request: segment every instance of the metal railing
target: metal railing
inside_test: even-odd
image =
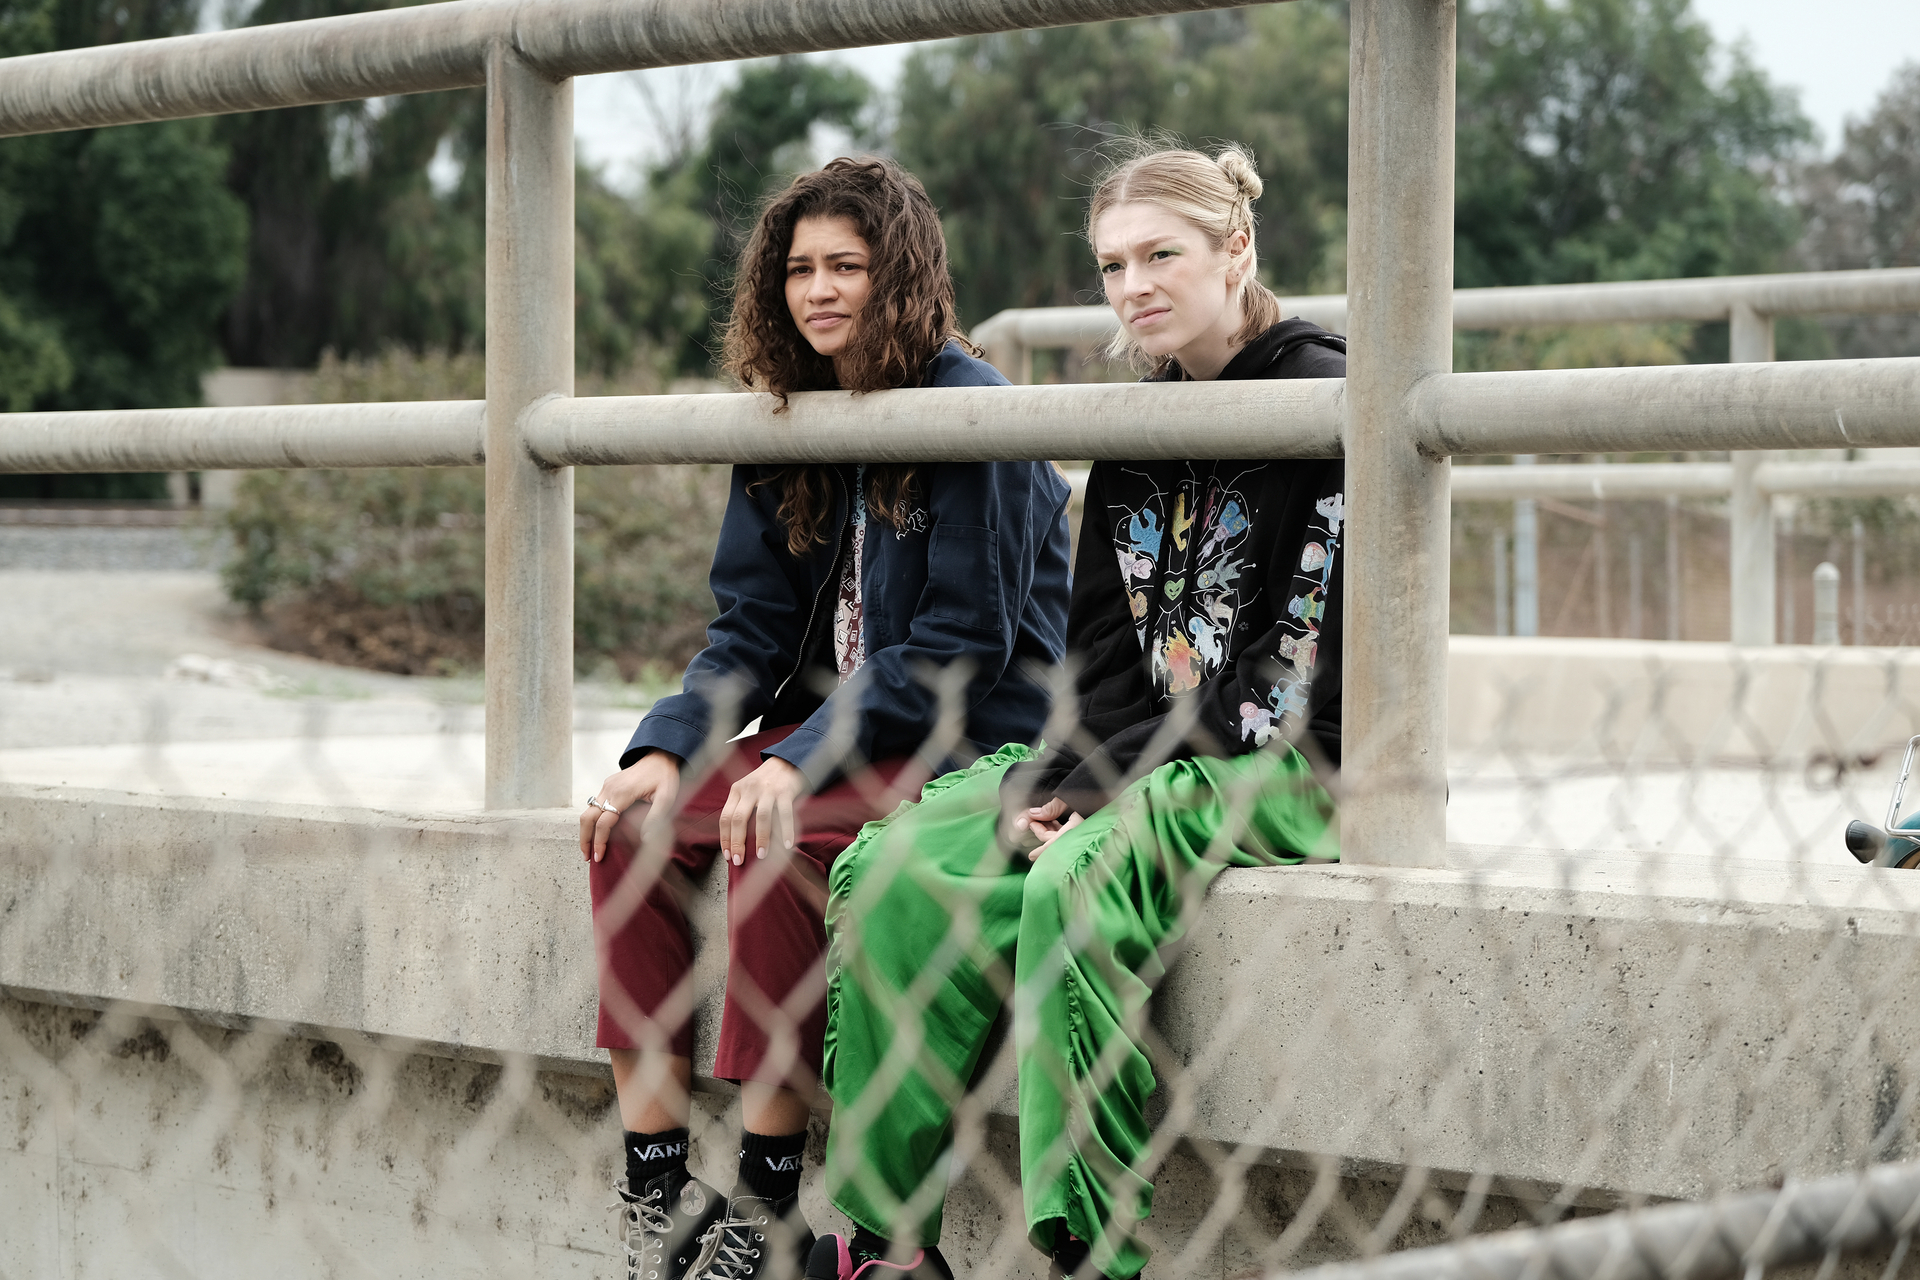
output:
[[[469,465],[487,467],[485,802],[494,810],[565,805],[572,790],[573,466],[645,462],[1345,455],[1348,468],[1341,852],[1348,863],[1445,866],[1447,616],[1451,456],[1668,448],[1751,451],[1726,469],[1727,492],[1752,496],[1800,474],[1757,450],[1920,445],[1920,359],[1457,375],[1449,371],[1455,322],[1550,300],[1562,321],[1631,318],[1669,289],[1700,317],[1730,314],[1738,359],[1767,357],[1771,317],[1833,296],[1817,277],[1452,294],[1454,6],[1444,0],[1353,0],[1350,228],[1352,371],[1346,380],[1254,384],[1051,386],[800,395],[785,416],[754,395],[573,398],[571,74],[1212,7],[1178,0],[462,0],[368,15],[0,61],[0,135],[486,83],[488,396],[484,401],[0,416],[0,472]],[[1892,1158],[1915,1093],[1899,1074],[1919,1034],[1901,992],[1918,884],[1884,869],[1742,870],[1719,855],[1738,840],[1813,841],[1829,797],[1766,771],[1777,827],[1728,824],[1712,767],[1738,738],[1756,758],[1811,741],[1845,777],[1865,739],[1832,724],[1907,725],[1903,658],[1881,652],[1812,672],[1820,703],[1793,694],[1800,672],[1729,662],[1711,715],[1691,670],[1504,671],[1484,688],[1474,773],[1454,779],[1456,813],[1479,800],[1482,837],[1446,875],[1403,875],[1389,866],[1306,869],[1289,884],[1251,868],[1217,894],[1165,1000],[1169,1108],[1152,1152],[1219,1175],[1170,1274],[1202,1274],[1238,1208],[1279,1184],[1244,1176],[1273,1153],[1324,1153],[1310,1187],[1258,1246],[1248,1271],[1287,1265],[1322,1220],[1348,1229],[1362,1254],[1390,1247],[1436,1171],[1466,1176],[1433,1220],[1472,1229],[1496,1179],[1555,1183],[1554,1213],[1587,1185],[1693,1198],[1785,1170]],[[166,1234],[147,1191],[255,1158],[229,1138],[270,1140],[236,1088],[345,1098],[325,1128],[305,1109],[271,1153],[316,1248],[350,1256],[310,1188],[352,1154],[355,1133],[404,1125],[427,1090],[380,1035],[507,1067],[446,1075],[465,1109],[437,1113],[458,1143],[421,1142],[437,1171],[400,1196],[417,1218],[478,1205],[461,1223],[556,1216],[516,1184],[504,1215],[489,1200],[510,1135],[544,1137],[578,1171],[615,1117],[535,1079],[540,1063],[582,1064],[591,958],[563,815],[487,822],[303,812],[222,798],[196,813],[80,790],[45,772],[5,825],[21,902],[5,933],[0,1052],[123,1171],[128,1115],[151,1113],[164,1158],[128,1171],[142,1239]],[[1673,1206],[1372,1265],[1397,1274],[1717,1274],[1885,1242],[1912,1228],[1913,1169],[1899,1167],[1710,1207]],[[1714,856],[1550,858],[1485,842],[1553,808],[1571,822],[1626,811],[1620,840],[1642,841],[1660,810]],[[305,792],[341,804],[336,757],[375,772],[399,757],[309,734],[300,744]],[[87,1105],[167,1059],[201,1108]],[[1638,760],[1654,743],[1696,767],[1634,775],[1612,809],[1597,803],[1589,758]],[[1341,1198],[1341,1160],[1401,1174],[1370,1224]],[[986,1111],[1011,1083],[1004,1058],[960,1119],[961,1154],[983,1149]],[[1018,1220],[1020,1188],[990,1160],[972,1162],[1003,1223]],[[1911,307],[1912,272],[1856,277]],[[714,939],[727,928],[722,876],[699,907]],[[1549,777],[1527,763],[1548,747],[1571,764]],[[99,1018],[48,1012],[62,998]],[[992,1247],[1025,1250],[1017,1228]]]
[[[1608,434],[1605,376],[1593,372],[1568,384],[1550,375],[1534,375],[1532,386],[1513,375],[1498,375],[1480,434],[1450,440],[1441,451],[1454,455],[1503,452],[1489,447],[1486,435],[1503,429],[1529,434],[1508,452],[1600,452],[1627,449],[1747,449],[1730,464],[1566,467],[1505,470],[1463,469],[1452,476],[1455,498],[1730,496],[1732,525],[1731,634],[1737,644],[1762,645],[1774,643],[1775,589],[1773,494],[1857,497],[1906,494],[1920,490],[1920,466],[1797,464],[1770,459],[1765,446],[1738,443],[1733,423],[1713,420],[1713,403],[1701,404],[1701,430],[1685,433],[1686,445],[1663,424],[1655,433],[1632,433],[1636,394],[1659,383],[1629,377],[1611,381],[1622,431]],[[1463,330],[1555,325],[1727,321],[1732,327],[1731,360],[1743,364],[1774,359],[1774,318],[1786,315],[1858,314],[1920,311],[1920,267],[1735,277],[1454,290],[1452,326]],[[1116,331],[1111,308],[1091,306],[1008,310],[997,314],[975,329],[975,336],[1010,379],[1030,384],[1035,349],[1102,344]],[[1558,405],[1571,391],[1602,412],[1589,432],[1623,442],[1582,447],[1572,433],[1557,446],[1534,448],[1529,428],[1564,410],[1518,403],[1529,391]],[[1283,310],[1342,333],[1348,326],[1348,299],[1342,294],[1282,299]],[[1835,425],[1845,439],[1844,409],[1835,405]],[[1849,448],[1871,443],[1846,439]]]
[[[1451,374],[1454,8],[1425,0],[1359,0],[1352,13],[1348,332],[1354,351],[1345,382],[1239,387],[1024,388],[804,396],[778,425],[755,396],[572,400],[571,75],[1210,8],[1210,0],[760,0],[748,3],[462,0],[394,11],[24,57],[0,62],[0,136],[486,84],[488,400],[481,405],[437,405],[14,415],[0,425],[0,468],[16,471],[470,463],[483,454],[487,469],[487,799],[495,809],[562,805],[571,797],[572,465],[615,461],[1009,457],[1345,453],[1350,517],[1344,722],[1349,740],[1342,841],[1352,861],[1443,864],[1448,461],[1450,455],[1700,448],[1744,450],[1920,444],[1920,360],[1848,361],[1749,369],[1690,368]],[[1601,318],[1731,314],[1735,360],[1770,358],[1772,314],[1862,306],[1836,300],[1831,282],[1772,279],[1488,293],[1461,308],[1473,323],[1517,323],[1520,315]],[[1757,452],[1734,463],[1737,576],[1771,557],[1751,536],[1761,527]],[[1859,277],[1881,306],[1912,306],[1912,272]],[[1152,431],[1113,425],[1150,396]]]

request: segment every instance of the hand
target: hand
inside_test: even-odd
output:
[[[757,836],[756,856],[764,858],[769,847],[792,851],[798,834],[794,816],[794,802],[808,791],[805,778],[799,769],[780,757],[769,756],[758,768],[735,783],[721,812],[719,825],[722,852],[737,866],[744,864],[750,838]]]
[[[1026,831],[1031,833],[1036,842],[1028,851],[1029,861],[1036,861],[1047,846],[1060,835],[1078,825],[1085,819],[1078,812],[1067,812],[1066,803],[1057,796],[1043,804],[1030,808],[1014,819],[1013,826],[1016,832]]]
[[[580,818],[581,837],[580,847],[584,857],[594,862],[602,861],[610,837],[627,809],[642,802],[669,806],[677,793],[680,779],[680,759],[670,753],[654,751],[604,780],[595,797],[620,813],[612,813],[593,805],[587,806]]]

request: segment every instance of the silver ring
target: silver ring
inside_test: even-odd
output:
[[[596,796],[587,798],[586,805],[593,807],[597,807],[610,814],[618,815],[621,811],[605,803]]]

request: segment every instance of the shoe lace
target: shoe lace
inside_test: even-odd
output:
[[[753,1245],[756,1240],[764,1241],[764,1230],[769,1224],[768,1216],[763,1213],[747,1218],[729,1216],[722,1219],[701,1238],[703,1249],[689,1274],[692,1280],[747,1280],[754,1275],[761,1250]]]
[[[658,1187],[640,1199],[629,1199],[616,1183],[616,1199],[608,1207],[616,1212],[615,1235],[622,1241],[630,1280],[661,1280],[660,1269],[665,1260],[668,1236],[673,1228],[672,1219],[663,1206],[663,1193]],[[634,1237],[637,1232],[641,1237],[641,1247],[635,1248]]]

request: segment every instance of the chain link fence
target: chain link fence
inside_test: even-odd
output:
[[[814,1232],[849,1230],[835,1203],[853,1185],[906,1233],[946,1194],[941,1243],[958,1275],[1040,1277],[1049,1264],[1029,1240],[1029,1192],[1072,1169],[1111,1204],[1146,1210],[1133,1233],[1150,1276],[1253,1276],[1331,1265],[1339,1275],[1647,1276],[1904,1274],[1920,1199],[1912,1158],[1920,1015],[1911,997],[1920,878],[1855,862],[1841,840],[1847,820],[1882,821],[1907,736],[1920,731],[1920,660],[1904,650],[1727,649],[1457,637],[1453,651],[1449,868],[1411,871],[1327,862],[1332,846],[1280,849],[1258,815],[1292,776],[1250,767],[1183,795],[1219,818],[1181,869],[1147,885],[1168,927],[1136,951],[1107,948],[1069,907],[1054,947],[1111,997],[1112,1023],[1089,1056],[1046,1048],[1046,965],[1016,963],[980,912],[950,905],[910,985],[874,997],[891,1028],[865,1092],[814,1112],[801,1208]],[[620,1120],[604,1052],[595,1050],[596,960],[574,812],[482,813],[480,712],[456,682],[383,681],[342,691],[218,664],[177,663],[166,680],[74,675],[0,685],[8,735],[0,759],[0,1276],[626,1275],[605,1206],[620,1168]],[[721,1017],[727,875],[720,867],[676,885],[699,948],[675,1008],[694,1028],[693,1172],[723,1193],[733,1185],[740,1117],[735,1086],[708,1079]],[[952,1146],[905,1195],[860,1162],[885,1143],[889,1100],[913,1084],[952,1110]],[[870,976],[873,943],[907,922],[860,900],[917,871],[906,845],[879,838],[837,924],[828,973]],[[999,1029],[968,1028],[978,1061],[945,1059],[925,1015],[963,971],[1007,1005]],[[578,717],[576,778],[610,773],[641,706],[586,689]],[[791,1045],[831,988],[824,973],[758,1009],[772,1039]],[[60,705],[83,717],[115,694],[142,713],[94,736],[45,737]],[[1066,1100],[1049,1150],[1033,1151],[1031,1118],[1039,1071]],[[656,822],[630,874],[664,876]],[[1018,852],[981,850],[992,876],[1022,875]],[[970,755],[950,723],[926,757]],[[1163,755],[1218,748],[1171,734]],[[1048,737],[1078,733],[1064,702]],[[719,732],[700,769],[727,758]]]

